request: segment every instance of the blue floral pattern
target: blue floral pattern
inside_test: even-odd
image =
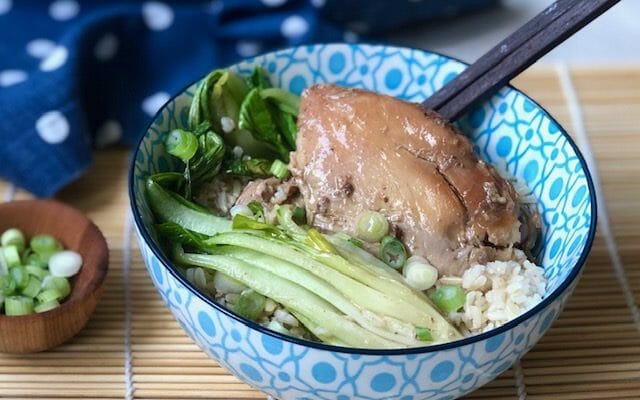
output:
[[[158,247],[150,212],[144,198],[144,180],[151,174],[176,167],[161,146],[164,134],[174,128],[186,126],[187,110],[194,90],[194,85],[167,104],[158,115],[139,145],[131,177],[134,213],[142,255],[152,280],[169,308],[189,336],[209,355],[234,374],[254,387],[280,399],[454,399],[480,387],[506,370],[535,344],[556,319],[574,288],[594,233],[594,200],[590,178],[583,161],[566,134],[546,112],[524,95],[507,87],[459,120],[459,127],[471,137],[480,156],[526,185],[535,197],[543,220],[543,244],[540,258],[549,282],[547,300],[517,320],[491,332],[450,345],[407,351],[368,352],[304,343],[251,327],[226,310],[222,310],[188,284],[166,261]],[[462,63],[429,52],[385,46],[335,44],[297,47],[246,60],[231,68],[242,74],[248,74],[255,65],[264,65],[275,85],[300,93],[306,87],[316,83],[329,82],[375,90],[412,101],[423,100],[465,68]]]

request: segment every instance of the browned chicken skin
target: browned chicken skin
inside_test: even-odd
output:
[[[315,85],[303,93],[298,124],[297,151],[291,154],[290,169],[303,197],[307,213],[313,224],[328,231],[355,233],[355,224],[360,213],[365,210],[376,210],[386,216],[411,253],[424,256],[444,275],[459,275],[473,263],[509,257],[502,248],[509,249],[520,241],[518,197],[511,184],[499,176],[493,168],[477,158],[470,142],[442,117],[417,105],[368,91],[344,88],[333,85]]]

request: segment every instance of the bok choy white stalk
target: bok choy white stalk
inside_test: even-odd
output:
[[[329,302],[305,288],[279,276],[256,267],[246,262],[232,257],[221,255],[190,254],[177,251],[175,257],[177,262],[190,265],[196,265],[217,270],[243,283],[259,293],[280,303],[295,314],[302,315],[310,321],[309,326],[314,327],[318,335],[322,336],[331,343],[333,336],[341,343],[354,347],[368,347],[372,348],[391,347],[397,347],[397,344],[374,334],[357,324],[340,312]]]

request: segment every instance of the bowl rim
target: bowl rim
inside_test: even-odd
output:
[[[592,247],[595,236],[597,219],[597,204],[595,188],[588,165],[576,143],[561,124],[541,105],[522,91],[510,84],[503,86],[517,92],[533,103],[552,122],[556,125],[575,153],[584,171],[591,200],[591,214],[589,231],[585,245],[571,272],[559,286],[532,308],[510,321],[494,329],[450,342],[418,347],[386,349],[357,348],[332,345],[298,338],[277,332],[271,330],[236,314],[202,293],[181,274],[177,270],[153,241],[138,212],[135,199],[135,164],[142,142],[160,114],[164,111],[167,105],[173,102],[190,87],[198,83],[205,76],[202,76],[176,93],[158,110],[137,140],[135,149],[131,157],[128,180],[130,204],[136,227],[146,244],[168,272],[192,293],[214,309],[258,332],[297,345],[327,351],[358,355],[387,356],[395,356],[431,353],[459,348],[495,337],[514,328],[540,312],[555,301],[576,279],[580,274]],[[377,48],[382,47],[405,51],[416,51],[431,55],[435,55],[468,67],[468,63],[436,51],[384,44],[331,42],[333,43],[315,43],[285,48],[242,59],[226,68],[245,62],[250,62],[259,57],[272,56],[302,48],[314,48],[318,46],[341,46]]]

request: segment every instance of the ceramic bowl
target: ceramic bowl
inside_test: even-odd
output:
[[[494,330],[450,343],[406,350],[367,350],[337,347],[299,340],[269,331],[223,308],[202,294],[179,273],[160,248],[144,193],[144,181],[149,175],[176,167],[163,148],[163,136],[172,129],[187,126],[188,108],[195,89],[193,84],[167,103],[157,115],[137,147],[130,173],[130,197],[139,241],[145,264],[156,288],[185,331],[208,355],[246,383],[279,399],[452,399],[473,391],[501,374],[535,345],[556,319],[574,289],[593,240],[596,216],[594,189],[586,165],[575,144],[559,124],[533,100],[512,87],[507,87],[460,119],[458,125],[473,141],[480,157],[507,171],[535,193],[543,223],[543,238],[539,258],[548,279],[548,291],[542,302],[521,316]],[[466,67],[463,63],[432,52],[386,46],[334,44],[296,47],[245,60],[231,67],[240,74],[248,74],[255,65],[263,65],[275,85],[299,94],[305,87],[317,83],[331,82],[346,86],[370,89],[412,101],[422,101]]]

